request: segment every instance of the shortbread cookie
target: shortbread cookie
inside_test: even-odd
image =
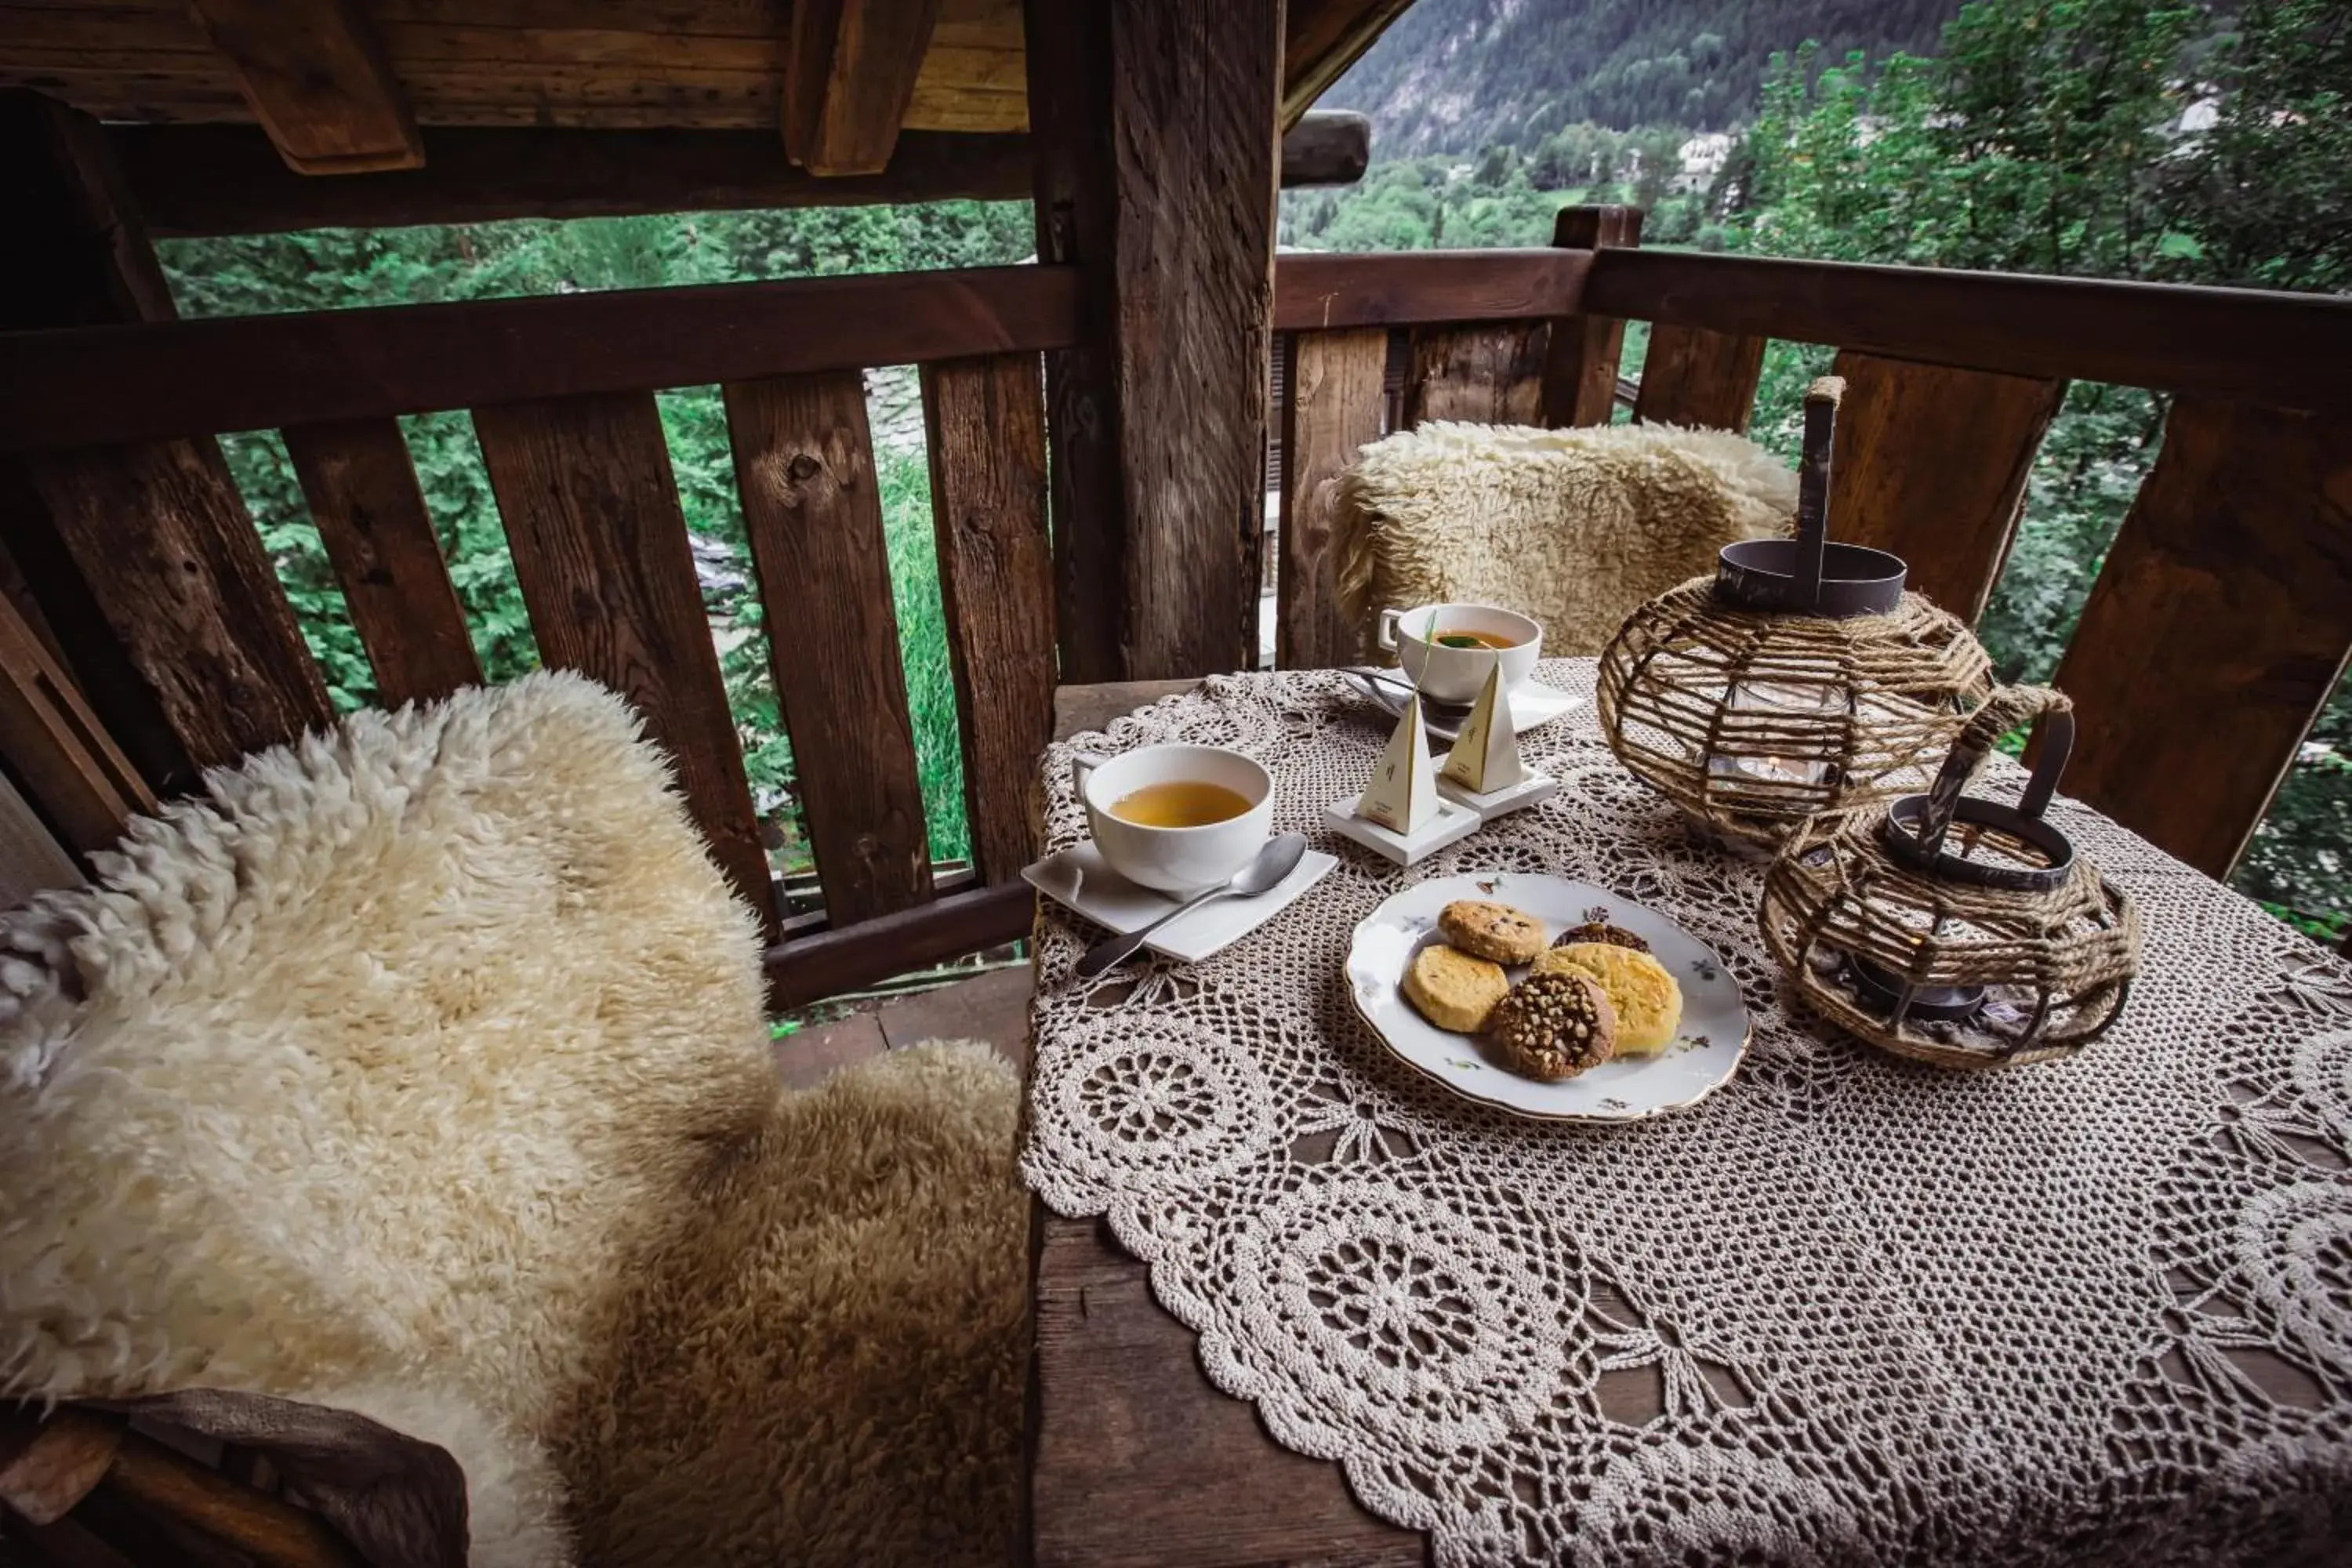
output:
[[[1430,1022],[1439,1028],[1462,1033],[1476,1033],[1486,1023],[1491,1012],[1511,989],[1508,979],[1499,965],[1443,945],[1433,944],[1423,948],[1412,959],[1401,987],[1407,1000]]]
[[[1647,953],[1652,950],[1644,939],[1621,927],[1601,922],[1586,922],[1568,929],[1553,941],[1552,946],[1556,948],[1589,942],[1611,944]]]
[[[1510,1071],[1547,1083],[1570,1078],[1611,1058],[1615,1046],[1615,1022],[1607,994],[1598,983],[1579,973],[1566,970],[1534,973],[1519,983],[1494,1010],[1486,1030]]]
[[[1438,920],[1441,931],[1450,943],[1471,955],[1506,964],[1527,963],[1544,949],[1544,928],[1539,921],[1508,905],[1481,900],[1456,900],[1444,906]]]
[[[1617,1022],[1616,1052],[1621,1057],[1655,1056],[1674,1038],[1682,1016],[1682,997],[1675,979],[1653,955],[1610,943],[1588,942],[1555,948],[1544,954],[1536,966],[1538,973],[1579,972],[1596,981],[1608,994]]]

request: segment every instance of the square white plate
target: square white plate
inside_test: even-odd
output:
[[[1129,881],[1110,868],[1089,839],[1024,868],[1022,876],[1040,892],[1113,932],[1131,932],[1171,912],[1181,900]],[[1168,924],[1144,943],[1149,950],[1186,962],[1201,962],[1262,925],[1327,874],[1338,862],[1333,855],[1309,848],[1288,878],[1270,891],[1255,899],[1221,898]]]

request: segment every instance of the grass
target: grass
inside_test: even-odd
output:
[[[958,707],[949,654],[931,513],[928,463],[919,456],[877,449],[877,469],[904,674],[932,859],[966,858],[970,853]]]

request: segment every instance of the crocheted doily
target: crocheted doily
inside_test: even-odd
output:
[[[1278,828],[1302,829],[1342,863],[1274,921],[1203,963],[1130,966],[1087,984],[1071,972],[1093,929],[1053,908],[1039,922],[1039,1007],[1027,1180],[1062,1215],[1105,1215],[1167,1309],[1197,1332],[1203,1368],[1294,1450],[1341,1462],[1358,1497],[1387,1520],[1432,1531],[1437,1562],[2326,1561],[2352,1532],[2352,971],[2241,899],[2073,801],[2056,803],[2053,819],[2140,903],[2147,927],[2143,974],[2116,1030],[2067,1062],[1963,1076],[1890,1058],[1784,1013],[1755,928],[1761,868],[1704,842],[1601,745],[1590,705],[1525,740],[1528,758],[1567,787],[1407,871],[1320,830],[1322,806],[1362,785],[1389,728],[1332,673],[1217,677],[1078,742],[1108,752],[1176,739],[1238,747],[1276,773]],[[1528,1123],[1470,1105],[1392,1061],[1355,1016],[1340,973],[1353,925],[1391,891],[1418,879],[1499,867],[1594,881],[1666,913],[1722,952],[1758,1021],[1750,1053],[1733,1082],[1688,1110],[1615,1129]],[[1060,745],[1044,768],[1049,847],[1084,837]],[[1552,660],[1541,678],[1591,696],[1591,661]]]

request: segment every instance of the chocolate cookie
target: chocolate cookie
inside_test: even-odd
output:
[[[1465,952],[1503,964],[1517,964],[1531,962],[1544,949],[1544,927],[1539,921],[1510,906],[1484,900],[1457,900],[1445,905],[1439,917],[1439,928],[1448,942]]]
[[[1487,1023],[1487,1032],[1510,1070],[1541,1082],[1569,1079],[1610,1059],[1615,1044],[1615,1021],[1608,997],[1598,984],[1577,972],[1559,971],[1529,975],[1496,1005]]]
[[[1647,953],[1652,950],[1645,940],[1622,928],[1601,922],[1588,922],[1570,928],[1553,941],[1552,946],[1558,948],[1584,943],[1604,943]]]
[[[1433,943],[1415,954],[1400,987],[1408,1002],[1437,1028],[1462,1033],[1475,1033],[1509,990],[1509,980],[1497,964]]]

